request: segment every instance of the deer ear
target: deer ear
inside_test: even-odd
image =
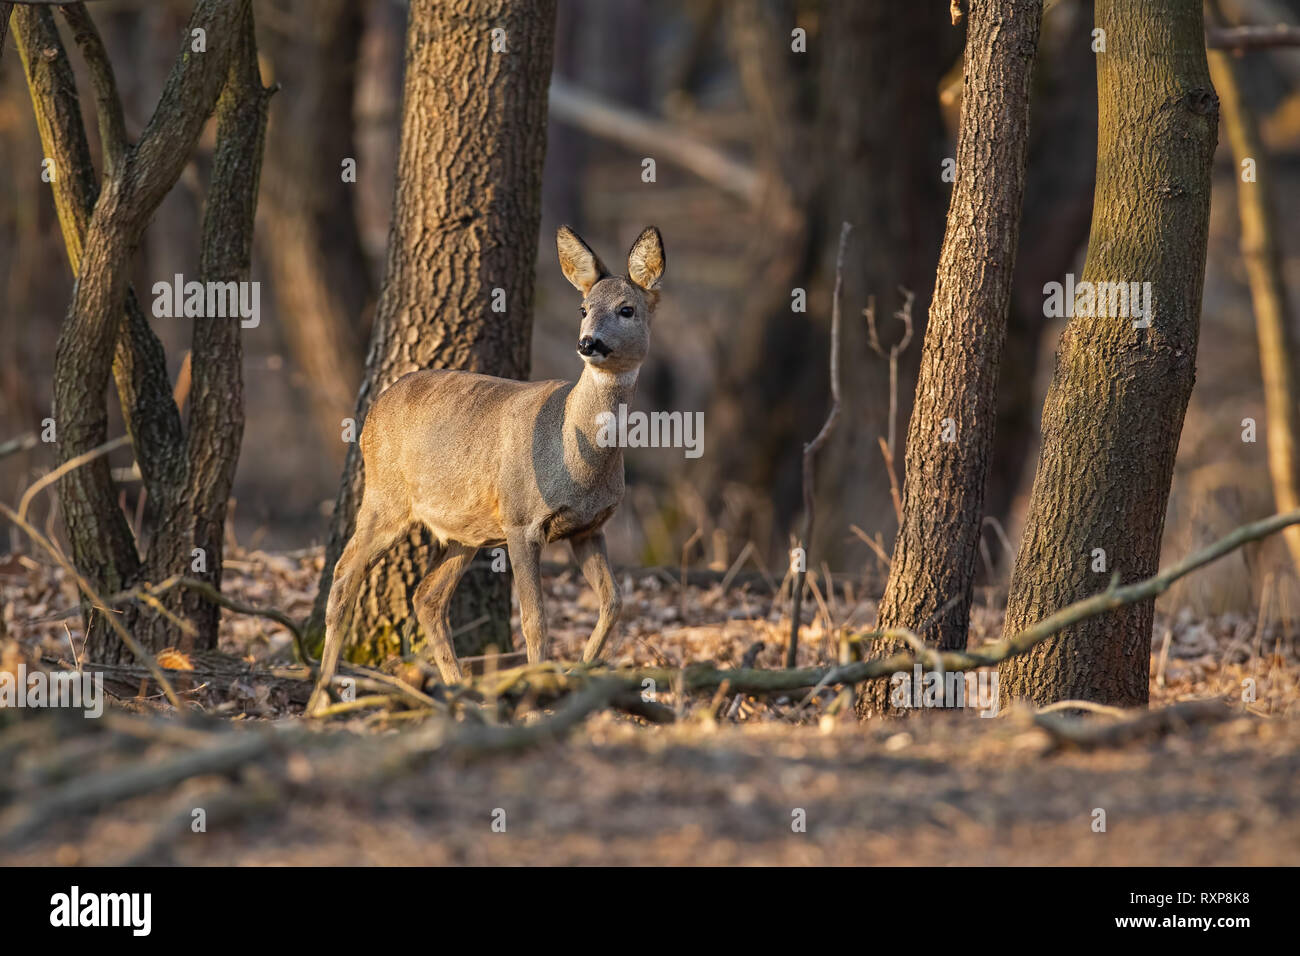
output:
[[[628,260],[628,276],[637,285],[648,292],[657,287],[665,269],[666,261],[661,236],[657,227],[649,226],[638,237],[629,253]]]
[[[596,282],[610,274],[602,262],[580,237],[569,226],[561,226],[557,232],[557,249],[562,272],[567,280],[585,296]]]

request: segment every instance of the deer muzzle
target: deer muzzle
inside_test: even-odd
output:
[[[578,342],[577,351],[584,356],[590,356],[594,354],[598,354],[603,357],[607,356],[612,352],[611,348],[604,343],[600,339],[589,336],[584,336]]]

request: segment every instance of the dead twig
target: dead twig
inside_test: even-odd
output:
[[[845,252],[851,225],[846,220],[841,227],[836,268],[836,277],[833,295],[830,356],[830,370],[831,408],[821,429],[815,438],[804,446],[802,468],[804,518],[800,546],[803,550],[803,557],[795,571],[792,601],[791,631],[786,654],[786,667],[791,668],[796,665],[802,596],[806,573],[807,553],[810,546],[814,525],[814,461],[816,454],[832,432],[840,412],[840,384],[839,361],[840,337],[840,306]]]
[[[89,583],[66,557],[36,529],[21,516],[4,504],[0,502],[0,512],[26,533],[39,546],[54,558],[75,581],[85,596],[92,605],[106,606],[103,600]],[[182,702],[155,659],[127,630],[111,612],[103,614],[104,619],[137,659],[143,662],[172,705],[180,710]]]
[[[197,591],[210,601],[232,612],[261,617],[280,624],[290,631],[300,662],[310,665],[314,663],[305,646],[302,630],[303,625],[279,609],[254,606],[222,594],[211,582],[175,574],[156,585],[145,585],[115,594],[103,602],[102,607],[107,609],[131,600],[140,600],[160,609],[157,597],[173,589],[182,588]]]
[[[0,459],[35,447],[38,443],[37,435],[33,433],[28,433],[0,443]]]
[[[32,498],[44,488],[69,472],[118,448],[131,443],[130,435],[121,435],[68,460],[40,478],[27,488],[20,500],[17,514],[19,519],[24,518]]]
[[[905,333],[886,352],[880,343],[876,322],[874,297],[870,298],[868,306],[864,311],[868,326],[869,345],[883,359],[887,360],[889,367],[889,400],[887,438],[878,438],[890,482],[891,496],[895,508],[897,520],[902,523],[902,503],[896,465],[897,444],[896,439],[898,404],[898,358],[910,345],[914,330],[912,313],[915,296],[910,290],[900,286],[899,290],[905,299],[903,305],[894,313],[894,317],[903,323]]]

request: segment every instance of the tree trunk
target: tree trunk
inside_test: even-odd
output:
[[[972,6],[968,26],[954,188],[924,343],[915,404],[908,435],[902,521],[894,547],[890,577],[877,617],[880,628],[907,627],[943,649],[964,649],[996,413],[996,389],[1015,264],[1028,138],[1030,85],[1042,14],[1042,0],[987,0]],[[880,680],[867,684],[859,701],[860,713],[881,713],[887,708],[888,684]],[[891,645],[876,647],[877,653],[894,651]]]
[[[339,439],[344,418],[351,416],[364,365],[361,330],[374,296],[357,225],[353,198],[363,175],[355,139],[353,108],[364,9],[360,0],[281,0],[276,6],[281,22],[294,28],[270,31],[269,57],[276,80],[287,90],[274,111],[268,132],[265,253],[272,275],[276,309],[295,363],[308,383],[310,409],[325,449],[341,465],[346,448]],[[342,163],[350,159],[358,164],[355,177],[346,182]]]
[[[237,26],[248,4],[200,0],[185,34],[186,51],[176,59],[154,114],[134,146],[126,142],[121,105],[103,47],[80,6],[66,12],[88,65],[104,157],[103,184],[86,227],[73,299],[58,337],[54,376],[54,411],[61,463],[92,451],[107,440],[107,415],[104,400],[129,291],[128,273],[132,256],[151,217],[180,174],[222,88]],[[67,473],[60,481],[60,500],[76,566],[97,589],[109,594],[136,583],[141,564],[132,533],[118,505],[107,459],[101,456]],[[119,661],[126,651],[101,622],[101,612],[86,606],[87,656],[94,660]],[[189,54],[190,29],[204,30],[208,49],[202,57]],[[146,440],[139,449],[142,471],[147,467]]]
[[[184,478],[177,498],[165,512],[151,541],[145,569],[147,579],[156,582],[177,573],[208,581],[220,590],[226,515],[244,429],[241,325],[238,320],[208,317],[195,320],[192,341],[192,375]],[[246,282],[250,276],[253,234],[269,99],[272,93],[261,85],[251,9],[241,21],[225,87],[216,105],[217,135],[202,224],[199,281],[204,282]],[[198,629],[194,641],[201,649],[215,649],[221,608],[196,592],[177,588],[159,600]],[[191,644],[163,616],[143,615],[137,636],[155,648],[177,640],[183,648]]]
[[[416,0],[409,16],[401,141],[387,264],[364,378],[355,413],[358,437],[371,401],[404,374],[422,368],[457,368],[524,380],[529,370],[533,282],[536,263],[549,82],[555,19],[555,0]],[[430,563],[430,536],[423,529],[415,531],[375,568],[364,587],[345,654],[353,660],[381,658],[399,650],[404,624],[416,649],[424,639],[410,610],[411,595]],[[487,616],[491,623],[460,637],[458,652],[492,643],[503,650],[509,647],[509,576],[476,567],[461,581],[452,610],[453,628]],[[317,643],[323,638],[323,616],[336,560],[351,534],[364,480],[359,444],[351,443],[332,525],[321,584],[309,631]],[[505,312],[493,311],[497,290],[503,290]]]
[[[1175,455],[1193,381],[1208,230],[1212,158],[1216,140],[1218,105],[1207,70],[1201,4],[1190,0],[1097,0],[1096,25],[1105,31],[1106,52],[1098,54],[1099,136],[1096,193],[1084,282],[1150,282],[1149,328],[1136,328],[1133,316],[1076,316],[1064,332],[1042,418],[1042,450],[1011,588],[1005,628],[1012,635],[1063,606],[1105,588],[1113,573],[1127,584],[1155,573]],[[1125,707],[1147,703],[1153,601],[1147,600],[1076,625],[999,667],[1002,699],[1027,698],[1037,704],[1079,698]]]
[[[80,270],[86,231],[100,191],[84,126],[75,77],[50,10],[22,6],[15,16],[15,37],[24,66],[45,156],[52,160],[56,174],[51,184],[70,268],[75,277]],[[180,416],[174,402],[162,344],[152,330],[132,289],[128,289],[113,358],[113,372],[123,415],[150,502],[156,512],[173,499],[184,466],[183,435]],[[64,9],[79,44],[99,48],[99,39],[87,14],[76,7]]]
[[[1088,238],[1095,180],[1097,106],[1094,56],[1092,52],[1093,0],[1080,0],[1054,9],[1045,19],[1034,79],[1034,95],[1019,248],[999,384],[998,411],[985,512],[1011,530],[1018,493],[1031,483],[1038,442],[1039,408],[1036,389],[1045,321],[1043,310],[1043,285],[1060,280],[1074,265]],[[1008,576],[1015,555],[1006,553],[998,535],[985,536],[995,566]]]
[[[1230,54],[1215,50],[1208,53],[1211,78],[1221,100],[1221,113],[1234,156],[1236,195],[1240,224],[1240,245],[1254,308],[1266,410],[1268,462],[1277,512],[1300,508],[1300,350],[1291,323],[1273,212],[1272,181],[1255,115],[1244,100],[1238,78],[1239,71]],[[1300,527],[1292,526],[1283,532],[1295,569],[1300,575]],[[1252,163],[1253,177],[1247,182],[1243,162]]]
[[[886,318],[899,303],[899,285],[917,294],[916,312],[923,326],[941,234],[944,186],[939,178],[946,140],[936,92],[954,43],[946,9],[928,4],[897,5],[884,0],[833,0],[809,41],[809,50],[825,49],[820,63],[790,49],[795,4],[752,0],[730,7],[730,42],[757,132],[756,147],[776,197],[797,214],[791,221],[773,221],[753,241],[751,276],[736,329],[719,358],[722,384],[710,413],[721,432],[747,433],[752,437],[720,452],[724,476],[771,496],[782,547],[801,503],[801,446],[817,433],[825,417],[828,385],[825,375],[835,251],[841,221],[853,223],[844,276],[844,367],[859,370],[844,378],[845,417],[828,445],[818,471],[819,533],[812,552],[846,566],[865,554],[844,546],[850,522],[891,535],[896,523],[878,438],[887,435],[888,367],[867,346],[858,312],[873,294]],[[900,358],[900,427],[906,422],[919,350],[915,346]],[[792,291],[797,287],[808,293],[807,313],[792,313]],[[886,347],[900,335],[898,324],[887,317],[880,330]],[[753,382],[780,382],[781,389],[754,389]],[[744,423],[764,421],[760,435]],[[810,156],[809,139],[821,146]]]
[[[203,320],[196,326],[196,393],[207,398],[192,414],[190,440],[184,439],[166,373],[165,357],[127,282],[131,257],[152,213],[177,177],[222,86],[228,61],[241,65],[256,80],[256,59],[247,4],[198,6],[191,25],[221,35],[201,59],[183,55],[174,66],[154,117],[134,147],[125,141],[122,107],[106,52],[90,17],[80,5],[62,9],[88,67],[99,122],[104,170],[103,189],[96,183],[72,72],[49,10],[21,8],[14,21],[43,143],[55,164],[53,187],[70,264],[78,277],[72,305],[60,336],[55,372],[55,419],[62,461],[91,450],[106,439],[107,418],[103,395],[111,365],[144,481],[160,520],[144,563],[118,504],[105,457],[70,472],[60,483],[60,497],[77,568],[106,594],[150,578],[190,571],[194,542],[216,539],[204,576],[219,582],[221,534],[242,424],[239,396],[238,324]],[[226,147],[233,127],[260,147],[260,128],[246,112],[234,112],[224,99],[215,182],[241,196],[244,230],[236,232],[222,221],[220,195],[211,199],[204,237],[204,278],[235,278],[223,264],[244,253],[245,270],[256,185],[256,162],[233,162]],[[197,646],[214,647],[217,639],[217,607],[197,596],[176,592],[165,600],[195,625]],[[133,604],[125,610],[126,622],[141,642],[154,650],[179,641],[175,623]],[[87,657],[95,661],[120,662],[130,654],[92,610],[87,609]],[[209,427],[204,412],[213,410],[222,427]],[[202,342],[226,340],[225,348],[208,348]]]
[[[900,286],[915,294],[913,342],[899,355],[894,466],[899,482],[904,478],[904,440],[907,434],[942,237],[947,185],[941,177],[949,146],[937,94],[941,78],[957,54],[961,31],[954,31],[944,4],[837,0],[827,8],[823,125],[833,163],[825,172],[827,187],[822,202],[827,249],[834,243],[841,219],[853,224],[844,277],[844,363],[855,371],[844,380],[844,420],[831,438],[818,474],[818,530],[812,551],[839,566],[856,567],[875,562],[866,547],[848,532],[852,523],[888,544],[898,527],[889,474],[879,441],[889,437],[889,362],[870,348],[861,309],[874,299],[880,343],[886,352],[903,337],[903,326],[893,315],[903,303]],[[834,255],[822,255],[829,266]]]

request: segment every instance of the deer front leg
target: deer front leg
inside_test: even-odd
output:
[[[572,550],[585,578],[598,597],[600,604],[598,621],[584,649],[583,660],[589,662],[599,659],[611,634],[615,631],[621,611],[622,604],[619,589],[610,569],[604,535],[601,530],[583,538],[571,540]]]
[[[507,547],[519,599],[521,624],[526,644],[528,663],[537,663],[545,659],[547,651],[547,624],[544,609],[540,577],[541,540],[531,533],[529,529],[517,529],[507,533]]]

